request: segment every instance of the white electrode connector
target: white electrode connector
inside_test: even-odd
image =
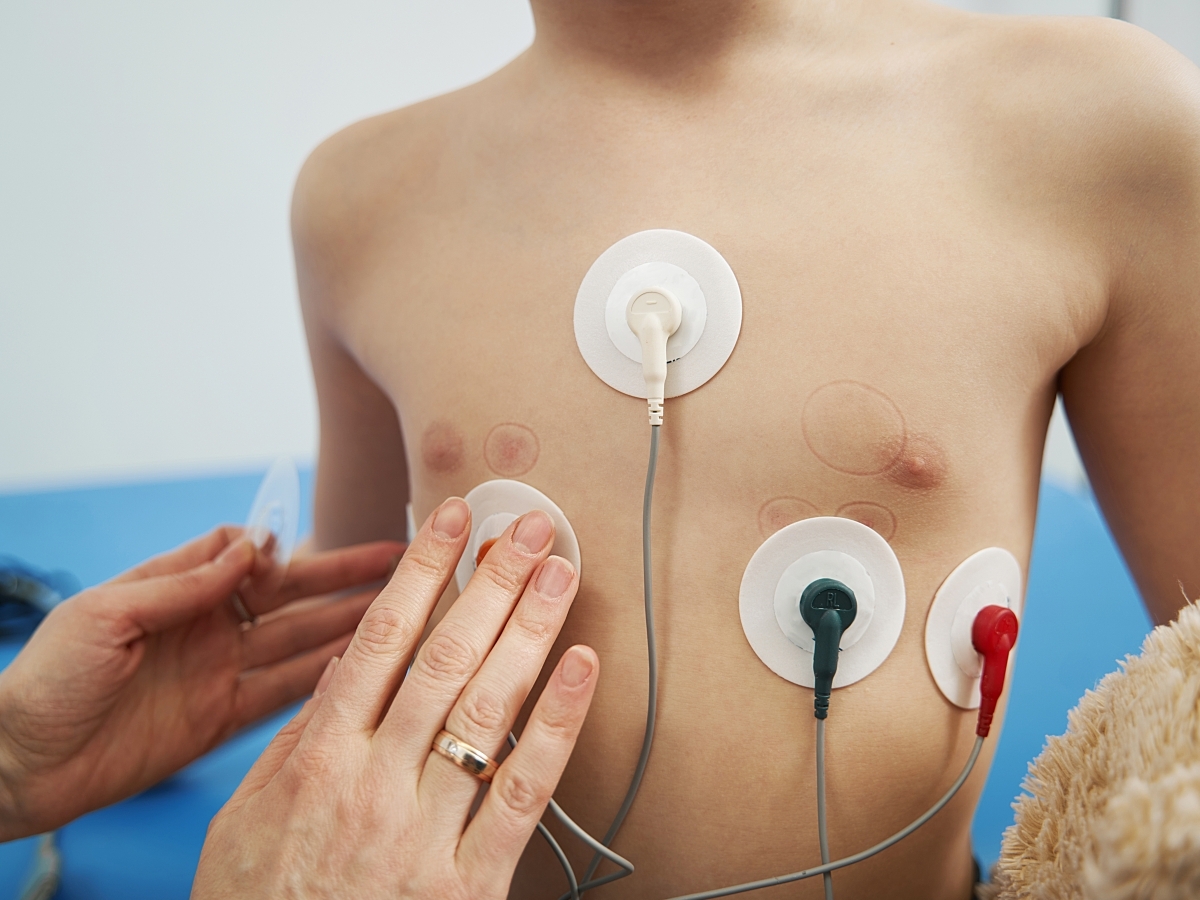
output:
[[[682,321],[682,307],[678,299],[666,289],[656,287],[639,293],[632,298],[627,309],[626,319],[630,329],[640,338],[643,372],[646,388],[650,425],[662,425],[663,407],[667,369],[667,339],[678,330]]]

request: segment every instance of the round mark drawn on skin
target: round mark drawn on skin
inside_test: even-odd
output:
[[[435,420],[424,431],[421,443],[421,452],[423,463],[428,470],[436,474],[450,474],[460,469],[464,460],[464,439],[458,429],[450,422],[443,420]]]
[[[830,382],[818,388],[809,396],[802,413],[802,428],[806,442],[815,456],[828,466],[842,473],[854,475],[877,475],[888,471],[906,448],[906,428],[904,419],[898,408],[885,394],[865,384],[850,380]]]
[[[539,454],[539,442],[533,431],[525,426],[515,423],[501,423],[492,428],[485,439],[484,454],[487,465],[496,474],[505,477],[521,476],[531,470],[537,462]]]
[[[819,512],[813,504],[803,499],[787,496],[772,499],[763,504],[758,513],[758,523],[760,532],[765,539],[788,525],[801,520],[818,516]]]
[[[867,501],[858,501],[845,504],[837,510],[836,515],[856,521],[874,530],[886,540],[890,540],[896,531],[897,521],[891,510],[879,504]]]
[[[913,434],[908,436],[902,450],[898,453],[886,472],[886,478],[901,487],[921,491],[931,491],[941,486],[946,479],[948,469],[945,452],[937,442],[925,435]]]

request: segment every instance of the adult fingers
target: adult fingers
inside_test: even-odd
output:
[[[332,677],[339,658],[335,655],[327,663],[311,697],[296,714],[276,735],[250,769],[228,802],[226,809],[236,808],[263,788],[276,774],[297,745],[316,709]]]
[[[517,745],[498,770],[480,808],[468,826],[459,845],[457,860],[461,876],[470,883],[485,884],[507,883],[517,863],[568,762],[592,698],[600,662],[590,647],[574,646],[565,653],[537,703]]]
[[[539,674],[569,610],[577,585],[575,568],[563,558],[551,557],[540,568],[505,626],[504,631],[476,675],[467,684],[446,719],[445,729],[456,737],[493,757],[499,752],[520,708]],[[460,831],[479,787],[475,779],[438,753],[428,754],[420,787],[424,808],[454,824],[456,835]]]
[[[311,554],[293,559],[280,593],[284,602],[327,593],[384,579],[391,574],[405,552],[406,544],[389,540],[380,540]]]
[[[252,669],[277,662],[318,646],[336,637],[353,631],[379,591],[369,590],[343,598],[319,602],[300,610],[283,612],[242,633],[242,669]]]
[[[242,596],[249,612],[255,615],[261,615],[296,600],[317,595],[331,593],[385,579],[397,564],[405,549],[405,545],[392,541],[378,541],[345,548],[321,552],[293,559],[277,589],[262,593],[258,576],[252,576]],[[268,571],[266,578],[268,582],[272,580]]]
[[[469,535],[470,509],[463,499],[451,498],[443,503],[426,521],[399,563],[390,581],[365,613],[339,666],[339,675],[322,707],[321,720],[340,719],[344,728],[374,730],[403,675],[406,666],[431,614],[449,581]]]
[[[545,513],[537,509],[522,516],[508,527],[489,551],[465,589],[420,648],[380,731],[402,764],[420,772],[426,762],[434,736],[441,729],[460,694],[483,663],[525,589],[532,574],[548,553],[554,537],[553,523]]]
[[[237,730],[299,699],[313,690],[330,659],[335,656],[343,656],[353,634],[348,632],[320,646],[280,663],[262,668],[243,677],[238,684],[231,730]]]
[[[252,542],[239,538],[224,549],[216,559],[183,571],[119,583],[102,585],[94,594],[104,607],[103,612],[117,615],[129,622],[133,630],[145,634],[156,633],[187,621],[209,611],[228,599],[254,563],[254,548]]]
[[[242,529],[234,526],[223,525],[175,549],[154,557],[109,580],[110,585],[182,572],[200,565],[213,559],[242,535]]]

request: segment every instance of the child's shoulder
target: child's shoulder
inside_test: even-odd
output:
[[[358,121],[324,140],[307,158],[297,178],[292,200],[292,226],[298,254],[314,247],[358,242],[376,227],[381,216],[393,212],[399,199],[401,208],[418,200],[432,170],[437,166],[463,100],[454,93]]]
[[[1055,175],[1103,181],[1129,173],[1141,179],[1155,171],[1170,175],[1172,164],[1188,161],[1174,171],[1182,176],[1194,168],[1194,151],[1200,138],[1200,69],[1160,39],[1128,23],[1102,17],[1005,16],[956,13],[946,18],[936,59],[937,79],[957,101],[986,148],[1005,154],[1016,169],[1030,162],[1040,163]]]
[[[310,153],[297,178],[292,199],[292,229],[297,257],[331,260],[368,245],[372,236],[419,220],[421,212],[444,203],[446,185],[461,187],[462,179],[451,174],[455,164],[470,163],[468,157],[479,150],[472,138],[500,95],[507,96],[503,71],[455,91],[356,122],[327,138]]]

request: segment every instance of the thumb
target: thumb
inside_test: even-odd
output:
[[[238,538],[214,559],[183,571],[110,586],[110,590],[118,594],[122,610],[144,634],[153,634],[186,622],[211,610],[230,597],[239,584],[252,570],[256,555],[254,544],[248,538]]]
[[[326,690],[340,658],[334,655],[329,661],[310,699],[306,701],[297,713],[275,736],[251,768],[226,805],[226,809],[232,809],[241,805],[265,787],[282,767],[298,744],[320,703],[321,698]]]

